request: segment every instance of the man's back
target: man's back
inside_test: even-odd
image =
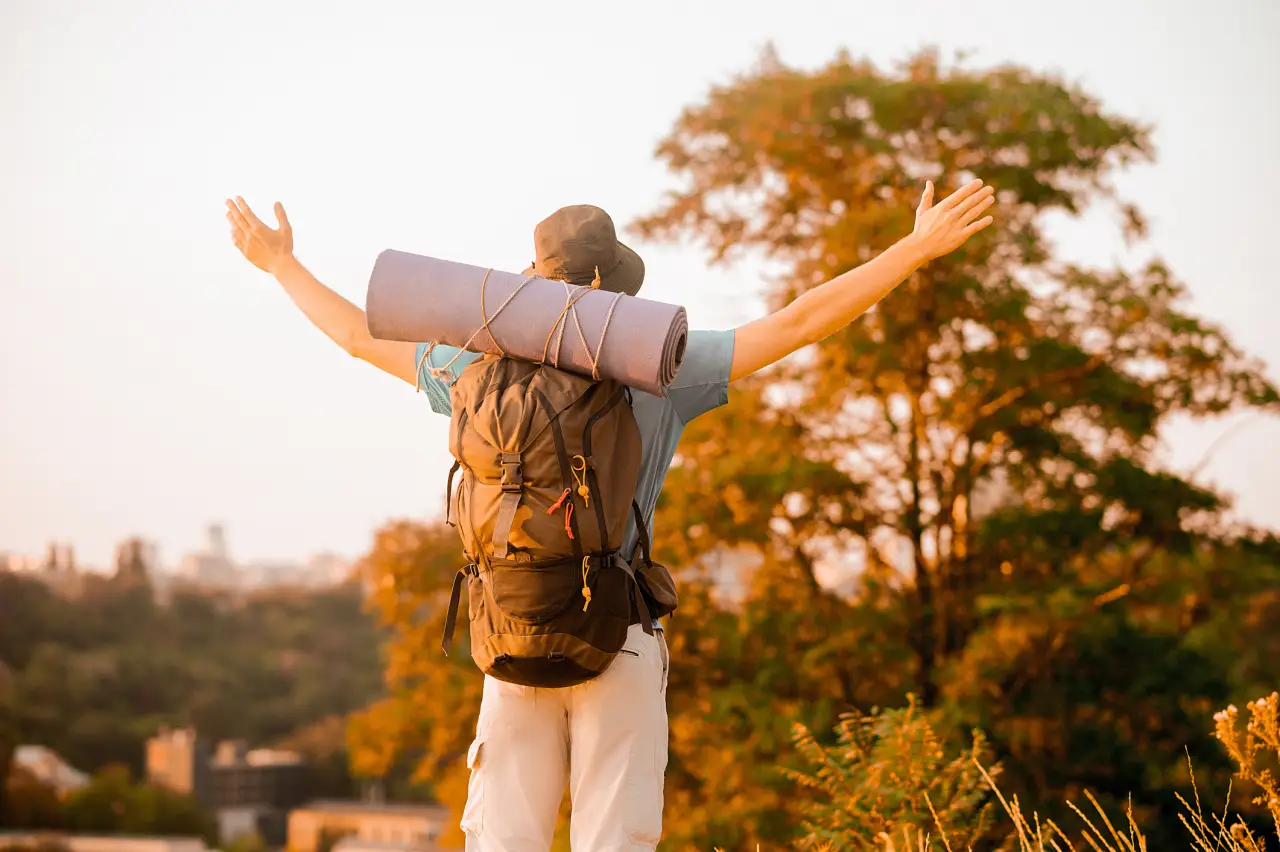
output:
[[[696,417],[726,403],[734,343],[734,331],[695,331],[690,334],[684,361],[665,398],[638,391],[633,393],[633,411],[642,436],[642,459],[635,497],[652,532],[652,518],[661,489],[684,427]],[[427,344],[418,346],[419,387],[427,392],[433,411],[448,416],[451,412],[449,387],[463,369],[480,356],[445,346],[435,346],[424,360]],[[628,559],[636,545],[637,533],[634,523],[629,523],[621,552]],[[441,370],[452,361],[447,371]]]

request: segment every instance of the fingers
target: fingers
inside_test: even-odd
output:
[[[978,218],[995,203],[993,188],[989,187],[982,192],[977,194],[958,208],[955,214],[960,225],[968,225]]]
[[[948,211],[956,207],[975,193],[983,186],[983,182],[979,178],[958,189],[945,199],[938,205],[941,210]]]
[[[230,232],[232,242],[239,251],[247,257],[252,230],[238,206],[228,198],[226,202],[227,208],[226,217],[231,227]]]
[[[993,220],[993,216],[987,216],[967,226],[962,232],[964,239],[968,238],[992,224]]]
[[[279,202],[274,203],[274,211],[280,230],[291,230],[291,226],[287,217],[284,206]]]
[[[934,192],[934,185],[931,180],[926,182],[926,186],[922,195],[920,203],[917,210],[917,217],[931,208],[933,204]]]
[[[243,254],[247,256],[249,241],[249,235],[247,231],[236,224],[232,222],[230,233],[232,241],[236,248]],[[228,213],[227,219],[231,220],[231,215]]]
[[[244,218],[252,228],[266,228],[267,226],[256,216],[242,197],[237,196],[235,200],[235,205]]]
[[[226,203],[228,209],[227,218],[234,228],[246,232],[250,232],[251,228],[245,217],[235,203],[228,199]]]

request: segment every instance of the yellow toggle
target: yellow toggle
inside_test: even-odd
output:
[[[590,489],[586,480],[587,461],[582,455],[572,456],[571,463],[571,468],[574,478],[577,483],[577,494],[584,499],[584,507],[589,508],[590,494]]]

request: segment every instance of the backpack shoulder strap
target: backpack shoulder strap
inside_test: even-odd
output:
[[[637,528],[639,551],[644,564],[651,565],[650,541],[642,512],[634,498],[631,505]],[[637,577],[632,574],[632,584],[633,596],[645,634],[653,635],[653,618],[650,613]]]
[[[650,541],[643,514],[637,502],[633,498],[632,505],[632,509],[637,528],[638,538],[638,546],[643,560],[645,564],[651,564],[651,558]]]
[[[456,460],[449,472],[446,487],[446,510],[445,521],[448,526],[456,526],[453,521],[452,516],[452,507],[453,487],[454,479],[461,466],[461,462]]]

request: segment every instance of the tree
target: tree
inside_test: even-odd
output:
[[[4,661],[0,658],[0,824],[8,824],[6,817],[9,797],[8,783],[13,765],[14,756],[19,743],[18,739],[19,735],[14,707],[13,688],[13,677]]]
[[[408,771],[424,795],[429,792],[459,812],[465,800],[468,774],[463,758],[476,728],[483,681],[470,658],[465,625],[461,625],[450,657],[440,654],[440,641],[453,579],[463,560],[461,545],[455,531],[444,524],[423,525],[396,521],[378,531],[373,547],[358,569],[369,591],[368,606],[389,635],[384,648],[386,696],[352,717],[347,733],[353,774],[359,779],[388,779]]]
[[[791,841],[813,805],[785,775],[806,765],[792,747],[792,725],[829,732],[843,711],[897,706],[915,693],[942,741],[982,728],[1013,792],[1056,803],[1088,784],[1108,808],[1132,792],[1135,812],[1161,826],[1173,815],[1167,788],[1185,785],[1184,744],[1213,780],[1229,767],[1205,736],[1213,705],[1274,675],[1277,545],[1268,535],[1228,524],[1225,497],[1158,468],[1153,455],[1159,428],[1168,417],[1276,405],[1276,390],[1220,330],[1186,313],[1183,287],[1158,260],[1134,269],[1089,270],[1054,259],[1045,219],[1108,203],[1130,240],[1141,240],[1144,219],[1111,188],[1116,169],[1152,156],[1147,130],[1059,80],[1014,66],[974,72],[923,53],[892,73],[843,57],[811,73],[770,60],[686,110],[657,153],[685,182],[639,229],[652,238],[702,238],[717,261],[758,250],[787,269],[767,295],[774,306],[870,257],[909,231],[923,180],[933,178],[943,190],[978,175],[1000,188],[1000,221],[965,250],[925,268],[862,321],[769,374],[737,388],[729,409],[689,424],[663,494],[656,526],[659,557],[684,569],[681,607],[669,625],[671,738],[664,843],[674,848],[748,848]],[[423,790],[460,809],[482,681],[467,656],[464,629],[449,660],[437,651],[448,593],[461,558],[455,534],[442,524],[393,523],[379,532],[362,568],[372,610],[386,632],[386,696],[353,719],[347,733],[354,773],[379,780],[410,771]],[[718,584],[725,573],[737,575],[731,597]],[[1238,623],[1256,625],[1257,636],[1241,637]],[[974,800],[960,798],[956,824]],[[919,792],[894,788],[886,801]]]
[[[216,826],[210,816],[201,811],[194,799],[160,788],[131,782],[128,766],[109,766],[95,775],[90,784],[72,794],[65,804],[66,827],[73,831],[114,834],[123,833],[205,837],[212,840],[216,833]]]
[[[0,826],[15,829],[48,829],[61,827],[64,821],[63,808],[56,791],[42,782],[28,771],[20,767],[12,767],[4,778],[3,789],[3,800],[0,804]]]
[[[315,591],[273,590],[242,596],[177,589],[166,606],[156,605],[147,585],[96,576],[85,582],[84,596],[71,600],[52,595],[39,580],[0,572],[0,763],[7,740],[45,745],[82,770],[93,772],[111,763],[124,763],[141,773],[145,741],[161,727],[194,725],[208,739],[231,737],[265,745],[325,718],[342,716],[363,706],[379,692],[378,632],[363,610],[360,590],[350,585]],[[6,700],[4,682],[6,669],[10,683]]]
[[[1142,213],[1118,197],[1111,181],[1118,168],[1152,158],[1149,131],[1058,78],[1011,66],[976,71],[924,52],[891,72],[843,55],[814,72],[789,68],[772,58],[685,110],[657,152],[682,183],[638,228],[651,239],[701,239],[718,263],[755,250],[787,270],[766,295],[773,307],[872,257],[909,231],[923,182],[933,178],[941,193],[976,176],[998,187],[997,223],[961,250],[922,269],[864,318],[744,389],[728,413],[695,423],[682,444],[657,525],[668,555],[693,565],[718,552],[755,552],[762,569],[792,579],[796,592],[771,604],[819,613],[840,609],[820,571],[866,572],[898,589],[904,632],[883,637],[887,646],[909,648],[903,669],[925,707],[946,707],[960,723],[999,726],[992,744],[1023,783],[1045,794],[1063,793],[1065,775],[1086,764],[1113,795],[1178,782],[1168,750],[1230,686],[1204,649],[1144,618],[1144,610],[1176,611],[1162,596],[1165,567],[1193,563],[1203,548],[1234,555],[1233,540],[1264,542],[1267,537],[1227,524],[1224,496],[1158,468],[1154,458],[1159,427],[1172,415],[1210,416],[1238,407],[1275,407],[1278,395],[1259,364],[1234,347],[1225,332],[1185,311],[1185,288],[1158,258],[1133,269],[1089,269],[1057,259],[1046,233],[1047,220],[1105,204],[1118,212],[1122,233],[1135,245],[1145,233]],[[804,660],[829,674],[828,696],[868,709],[856,690],[867,646],[822,645]],[[1152,670],[1137,678],[1122,664],[1136,648]],[[1178,705],[1178,683],[1201,690],[1196,706]]]

